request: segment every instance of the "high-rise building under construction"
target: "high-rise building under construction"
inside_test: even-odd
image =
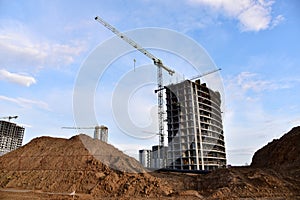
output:
[[[168,136],[167,167],[172,169],[191,170],[210,170],[226,166],[226,157],[223,130],[221,111],[221,100],[220,93],[212,90],[207,87],[205,83],[201,84],[200,80],[192,81],[186,80],[176,84],[172,84],[166,87],[167,116]]]
[[[22,127],[17,125],[17,124],[9,122],[9,121],[0,120],[0,156],[11,151],[16,149],[22,145],[24,133],[25,129]]]

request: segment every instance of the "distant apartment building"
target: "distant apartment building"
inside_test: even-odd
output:
[[[161,168],[165,168],[166,164],[166,158],[165,160],[167,153],[167,149],[169,149],[165,146],[154,145],[156,146],[152,146],[151,157],[151,168],[159,169]]]
[[[8,122],[9,121],[0,120],[0,156],[11,151],[16,149],[21,146],[22,146],[23,138],[25,129],[23,127],[19,126],[14,123]]]
[[[151,150],[147,149],[145,149],[139,150],[139,161],[144,167],[148,168],[152,168],[156,169],[165,168],[166,164],[166,160],[164,158],[166,157],[168,148],[164,146],[164,147],[158,145],[154,145]]]
[[[94,135],[94,139],[97,139],[107,143],[108,139],[108,128],[106,126],[100,125],[102,126],[96,126],[95,128]]]
[[[219,92],[213,91],[207,87],[205,83],[201,84],[200,80],[192,81],[186,80],[176,84],[172,84],[166,87],[167,120],[168,132],[168,144],[167,167],[172,169],[193,170],[210,170],[226,166],[226,158],[222,120],[220,106],[221,108],[221,98]]]
[[[142,166],[146,168],[150,168],[151,166],[151,150],[145,149],[141,149],[143,150],[139,150],[139,161],[142,165]]]

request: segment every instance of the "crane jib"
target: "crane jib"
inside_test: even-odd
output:
[[[172,75],[176,72],[164,65],[163,64],[160,59],[159,59],[155,56],[149,52],[140,45],[130,38],[120,32],[114,27],[99,17],[97,16],[96,15],[95,19],[111,31],[118,36],[123,40],[142,53],[148,57],[153,60],[154,64],[159,67],[161,67],[165,70],[171,75]]]

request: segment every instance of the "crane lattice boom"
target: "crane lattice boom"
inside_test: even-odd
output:
[[[157,76],[158,88],[156,91],[158,94],[158,118],[160,142],[160,146],[164,146],[164,135],[163,131],[164,127],[163,116],[164,112],[163,107],[163,91],[162,93],[163,87],[163,80],[162,69],[166,70],[170,75],[172,75],[176,72],[163,64],[161,60],[152,54],[130,38],[120,32],[114,27],[99,17],[98,16],[94,18],[96,20],[123,40],[139,51],[143,54],[151,59],[157,67]]]
[[[156,66],[161,67],[167,71],[170,75],[172,75],[176,72],[175,71],[169,68],[162,63],[162,61],[155,56],[133,40],[120,32],[114,27],[99,17],[95,17],[95,21],[96,20],[114,33],[126,42],[139,51],[148,57],[153,61]]]
[[[188,80],[192,80],[203,77],[210,74],[214,73],[221,70],[221,68],[219,68],[214,70],[198,75],[193,77]]]

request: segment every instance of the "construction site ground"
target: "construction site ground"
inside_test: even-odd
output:
[[[209,200],[218,199],[252,199],[271,200],[300,199],[299,186],[295,177],[284,177],[276,172],[259,169],[253,169],[249,167],[239,167],[235,168],[218,170],[209,174],[203,175],[195,174],[185,174],[170,172],[151,173],[152,176],[159,178],[160,182],[160,188],[172,193],[167,195],[155,194],[131,196],[131,195],[113,195],[106,196],[94,194],[78,193],[71,195],[71,192],[48,192],[40,190],[30,190],[19,188],[2,188],[0,191],[0,199],[6,200],[13,199],[58,199],[121,199],[131,199],[135,200],[144,199],[173,199],[175,200],[184,199],[188,200],[193,199],[205,199]]]
[[[173,172],[148,172],[134,159],[124,154],[113,146],[91,138],[85,135],[75,136],[69,139],[45,137],[37,138],[26,145],[14,151],[0,157],[0,200],[17,199],[111,199],[187,199],[259,199],[263,200],[268,199],[300,199],[300,169],[299,146],[300,128],[299,126],[278,140],[273,141],[255,153],[251,166],[219,169],[207,174],[197,174]],[[288,151],[288,155],[280,155]]]

